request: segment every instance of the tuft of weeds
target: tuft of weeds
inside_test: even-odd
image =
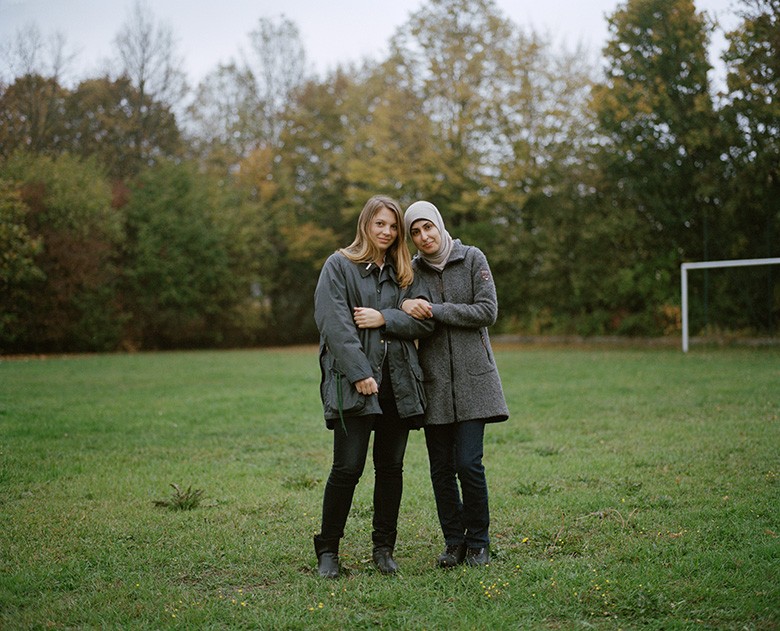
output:
[[[547,457],[558,456],[563,452],[563,448],[549,445],[544,445],[546,446],[541,446],[535,449],[536,454],[542,457]]]
[[[199,506],[203,493],[202,489],[193,490],[191,485],[184,491],[175,483],[169,484],[174,490],[171,498],[167,500],[157,500],[153,503],[158,507],[164,507],[173,510],[181,511],[192,510]]]
[[[298,475],[285,477],[282,483],[282,486],[287,489],[294,490],[306,490],[316,488],[321,481],[319,477],[312,476],[307,474],[300,474]]]
[[[545,495],[553,491],[553,487],[548,484],[541,484],[537,481],[533,481],[529,483],[519,482],[515,488],[515,494],[523,496],[536,496]]]

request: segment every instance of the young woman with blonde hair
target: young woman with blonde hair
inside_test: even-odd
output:
[[[399,305],[407,298],[430,298],[427,291],[414,281],[410,255],[406,245],[403,215],[397,202],[390,197],[374,196],[365,204],[358,219],[356,236],[352,244],[332,254],[323,266],[315,292],[315,318],[320,334],[321,397],[326,425],[333,433],[333,462],[324,492],[321,529],[314,539],[319,576],[335,579],[339,573],[339,547],[356,487],[363,472],[372,431],[374,435],[372,456],[375,470],[372,559],[382,574],[393,574],[399,569],[393,557],[403,482],[403,462],[409,430],[420,426],[425,404],[421,373],[414,341],[433,332],[433,321],[420,321],[403,312]]]

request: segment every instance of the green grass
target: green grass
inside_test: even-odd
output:
[[[431,629],[780,629],[780,353],[777,349],[697,349],[686,355],[677,350],[504,348],[496,352],[513,418],[486,430],[485,462],[490,486],[494,561],[487,569],[437,570],[433,561],[443,544],[436,520],[422,433],[412,433],[408,451],[397,557],[402,572],[393,578],[379,575],[370,564],[371,470],[359,485],[342,548],[343,576],[335,582],[317,578],[311,537],[317,532],[323,487],[330,463],[331,437],[320,416],[316,351],[311,348],[252,351],[107,355],[0,361],[0,629],[72,628]],[[193,510],[172,510],[154,504],[171,500],[171,484],[200,495]]]

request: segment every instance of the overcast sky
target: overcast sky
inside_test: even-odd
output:
[[[298,25],[310,64],[321,74],[342,62],[358,61],[365,57],[380,59],[386,54],[388,42],[397,29],[406,22],[410,14],[425,4],[423,0],[244,0],[145,0],[157,19],[171,26],[191,82],[196,83],[219,63],[239,57],[239,50],[248,48],[248,33],[255,28],[260,17],[277,18],[283,14]],[[0,42],[9,42],[19,29],[31,23],[36,23],[45,37],[59,31],[65,35],[68,47],[79,52],[77,64],[79,77],[99,72],[103,61],[112,56],[112,42],[121,25],[126,22],[134,0],[0,0]],[[499,10],[516,24],[549,34],[557,45],[572,47],[581,42],[596,57],[606,40],[607,28],[605,16],[612,13],[621,3],[617,0],[495,0]],[[696,0],[696,7],[719,19],[726,28],[733,28],[737,21],[733,14],[733,0]],[[714,64],[723,44],[722,37],[714,37],[710,59]]]

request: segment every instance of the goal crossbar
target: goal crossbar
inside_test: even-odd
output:
[[[742,259],[698,262],[681,263],[681,300],[682,322],[682,348],[683,352],[687,352],[689,347],[688,318],[688,291],[687,274],[688,270],[752,266],[780,264],[780,257],[774,258],[750,259]]]

